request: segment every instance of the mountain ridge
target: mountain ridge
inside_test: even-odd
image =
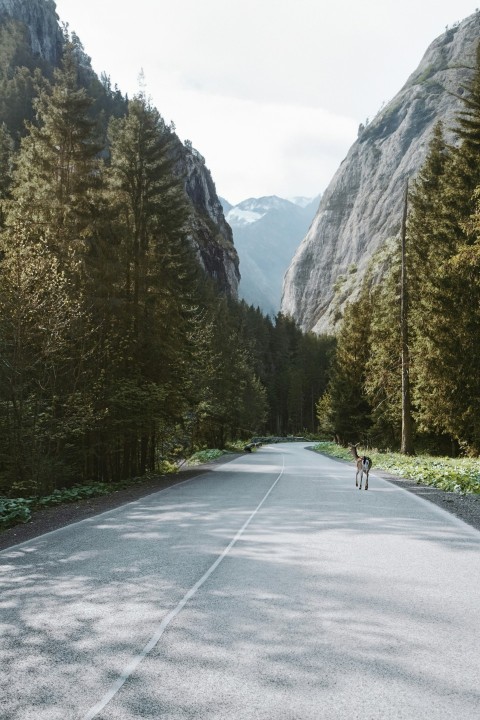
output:
[[[301,328],[318,334],[336,331],[345,303],[357,296],[363,276],[373,256],[389,239],[398,235],[403,207],[403,198],[407,179],[414,177],[422,165],[435,124],[441,119],[444,123],[447,141],[455,142],[453,129],[456,114],[462,106],[463,87],[470,75],[480,34],[480,15],[478,11],[435,39],[427,49],[419,65],[396,95],[366,127],[360,125],[358,137],[339,167],[323,195],[316,215],[309,230],[299,246],[285,275],[281,308],[283,313],[294,318]],[[381,269],[376,279],[381,281]]]

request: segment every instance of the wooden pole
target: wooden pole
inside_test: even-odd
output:
[[[407,455],[414,455],[415,453],[413,442],[413,423],[411,413],[410,377],[409,375],[410,363],[408,339],[408,285],[406,255],[406,227],[408,211],[408,179],[405,190],[404,206],[401,231],[401,286],[400,290],[401,298],[401,355],[402,377],[402,418],[401,441],[401,453]]]

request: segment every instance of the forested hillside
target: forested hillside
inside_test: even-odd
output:
[[[446,143],[444,126],[437,124],[426,159],[408,194],[404,263],[399,243],[393,240],[373,259],[371,273],[380,264],[387,270],[381,286],[373,284],[367,272],[359,299],[347,306],[338,336],[338,346],[328,390],[318,404],[318,416],[322,428],[342,441],[361,437],[373,446],[399,448],[405,424],[411,424],[411,439],[408,452],[414,452],[416,446],[454,454],[460,452],[476,455],[480,454],[480,48],[473,80],[462,88],[462,109],[456,117],[456,143]],[[402,407],[408,411],[402,422]]]
[[[281,434],[315,429],[315,401],[325,388],[331,340],[301,334],[292,322],[280,316],[273,322],[235,298],[231,268],[235,266],[214,198],[209,195],[209,214],[199,206],[213,190],[196,159],[193,149],[183,147],[172,129],[142,93],[128,100],[104,77],[101,82],[93,75],[79,39],[64,32],[61,65],[55,68],[32,52],[25,27],[10,21],[1,25],[0,90],[1,250],[0,275],[0,495],[44,494],[75,482],[114,482],[156,470],[164,458],[184,456],[201,447],[223,447],[229,441],[268,431]],[[194,206],[192,196],[201,198]]]

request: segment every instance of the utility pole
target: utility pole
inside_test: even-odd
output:
[[[404,206],[401,231],[401,285],[400,289],[401,301],[401,306],[400,310],[401,318],[401,353],[402,375],[402,418],[401,441],[401,453],[407,455],[415,455],[413,443],[413,425],[411,411],[410,378],[409,374],[410,366],[410,361],[408,341],[408,299],[406,251],[406,228],[408,209],[408,178],[405,190]]]

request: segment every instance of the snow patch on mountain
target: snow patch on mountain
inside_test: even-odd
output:
[[[310,197],[298,196],[293,196],[295,197],[291,197],[287,198],[289,201],[298,206],[304,208],[311,204],[314,199],[314,198]]]
[[[232,207],[229,203],[223,200],[226,220],[232,228],[245,226],[259,221],[268,214],[273,211],[294,212],[294,207],[306,208],[312,202],[312,198],[298,197],[290,199],[286,199],[275,196],[267,196],[259,198],[249,198]]]
[[[227,213],[226,218],[227,222],[233,227],[243,225],[247,225],[256,222],[262,218],[266,214],[252,210],[244,209],[239,206],[235,206]]]

